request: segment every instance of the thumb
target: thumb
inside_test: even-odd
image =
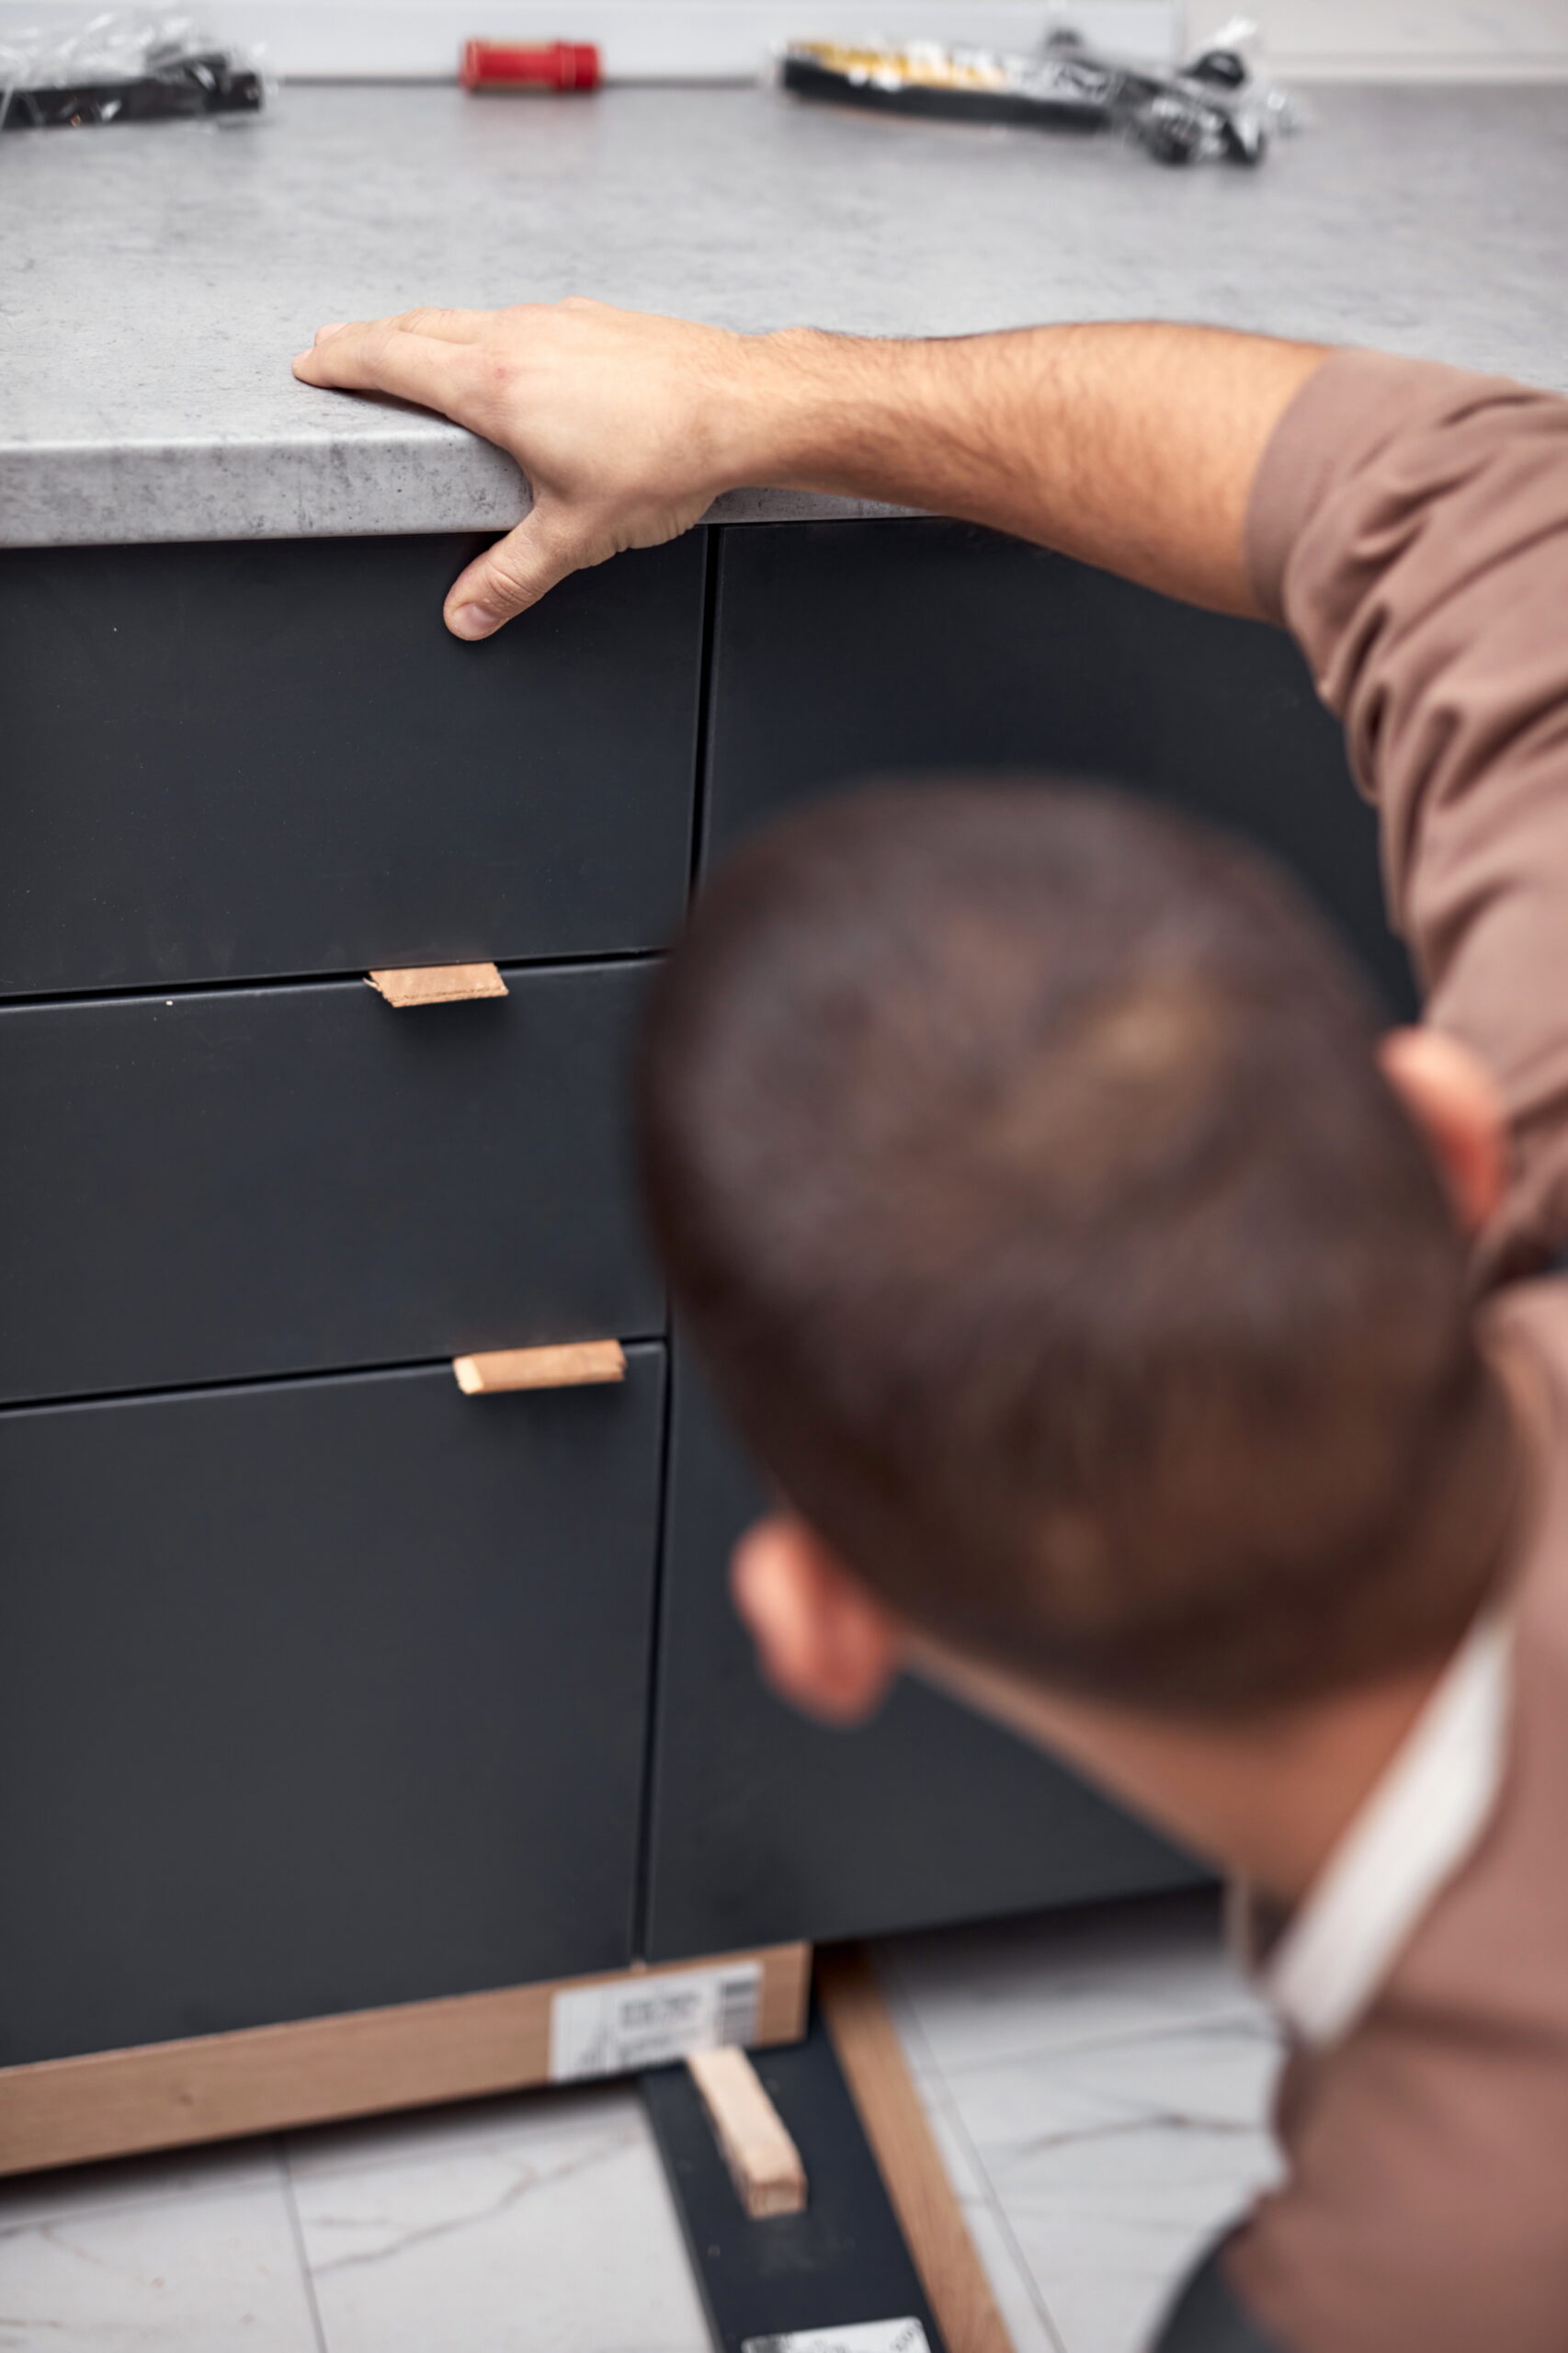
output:
[[[547,506],[537,503],[521,523],[468,566],[449,590],[443,609],[448,630],[463,640],[477,641],[492,635],[511,618],[533,605],[562,579],[593,557],[587,538],[564,528]]]

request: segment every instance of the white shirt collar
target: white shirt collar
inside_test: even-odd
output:
[[[1453,1658],[1392,1760],[1349,1824],[1300,1907],[1290,1920],[1259,1971],[1262,1990],[1291,2032],[1311,2045],[1329,2045],[1346,2035],[1370,2003],[1434,1897],[1471,1850],[1492,1813],[1504,1774],[1511,1682],[1509,1628],[1501,1613],[1483,1613]]]

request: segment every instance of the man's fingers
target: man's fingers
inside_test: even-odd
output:
[[[348,324],[294,359],[295,376],[316,386],[358,391],[379,391],[403,397],[462,421],[474,381],[469,351],[464,346],[408,332],[391,321]]]
[[[524,521],[465,569],[449,593],[444,608],[445,623],[456,636],[472,641],[490,636],[512,617],[530,607],[570,573],[596,558],[588,540],[563,528],[549,510],[537,505]]]
[[[403,314],[394,323],[403,330],[449,343],[467,344],[478,341],[494,321],[495,313],[490,311],[433,308],[418,308]]]

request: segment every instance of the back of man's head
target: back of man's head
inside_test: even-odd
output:
[[[741,1428],[791,1504],[827,1544],[904,1616],[962,1649],[1064,1688],[1176,1711],[1244,1711],[1438,1653],[1474,1607],[1474,1563],[1442,1566],[1431,1505],[1485,1416],[1466,1306],[1464,1250],[1431,1156],[1375,1063],[1376,1013],[1328,929],[1259,855],[1105,787],[959,785],[867,791],[789,820],[739,855],[709,890],[657,984],[644,1042],[639,1102],[652,1219],[680,1302]]]

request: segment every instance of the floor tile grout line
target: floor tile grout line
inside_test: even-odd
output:
[[[948,2084],[946,2074],[933,2052],[896,1953],[882,1945],[876,1949],[876,1964],[895,1988],[895,2023],[901,2011],[907,2022],[899,2029],[917,2042],[923,2058],[916,2083],[923,2095],[933,2090],[949,2128],[961,2144],[984,2193],[984,2203],[999,2231],[1031,2303],[1059,2353],[1067,2353],[1066,2343],[1021,2247],[988,2171]],[[961,2208],[962,2195],[953,2185]]]
[[[274,2143],[281,2188],[314,2338],[317,2353],[330,2353],[317,2294],[315,2279],[309,2257],[285,2141],[280,2135]]]
[[[1011,2218],[958,2106],[938,2070],[936,2087],[949,2128],[961,2144],[982,2187],[984,2203],[1004,2242],[1029,2300],[1058,2353],[1067,2353],[1064,2336],[1047,2301],[1045,2290],[1027,2257],[1012,2224]]]

